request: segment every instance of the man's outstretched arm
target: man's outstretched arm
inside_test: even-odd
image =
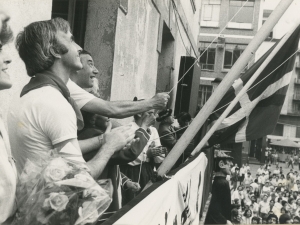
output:
[[[103,100],[99,98],[95,98],[91,100],[82,107],[82,110],[111,118],[120,118],[118,119],[124,118],[153,109],[157,109],[159,110],[164,108],[168,102],[169,96],[167,93],[159,93],[150,99],[142,101],[111,101],[113,102]]]

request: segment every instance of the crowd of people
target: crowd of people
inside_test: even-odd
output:
[[[236,224],[300,224],[300,175],[297,170],[291,169],[286,173],[283,172],[283,168],[277,162],[275,165],[267,164],[260,166],[255,174],[251,174],[250,168],[248,164],[244,165],[240,168],[235,164],[231,169],[231,174],[229,179],[231,183],[231,223]]]
[[[16,108],[12,107],[8,114],[9,133],[0,118],[0,181],[0,224],[11,224],[20,204],[16,196],[16,186],[28,160],[36,163],[48,157],[48,152],[55,149],[61,153],[67,158],[70,152],[72,159],[76,158],[86,163],[87,170],[94,179],[111,179],[113,187],[112,202],[107,211],[114,212],[134,198],[146,185],[152,177],[155,171],[175,144],[191,121],[191,116],[187,113],[182,113],[177,116],[178,127],[173,126],[174,120],[172,109],[165,109],[170,95],[163,93],[157,94],[150,99],[139,99],[135,97],[133,101],[105,101],[99,98],[99,93],[95,93],[97,83],[94,79],[99,72],[95,66],[91,53],[83,49],[75,43],[68,22],[60,18],[56,18],[51,20],[35,22],[28,25],[17,35],[15,43],[20,57],[24,63],[30,80],[22,89]],[[5,12],[0,11],[0,41],[1,45],[0,58],[0,90],[9,89],[12,85],[7,70],[9,65],[12,61],[6,49],[7,44],[14,39],[13,34],[8,23],[9,17]],[[193,141],[175,165],[174,168],[184,162],[193,149]],[[130,116],[134,118],[132,123],[124,126],[108,118],[122,119]]]

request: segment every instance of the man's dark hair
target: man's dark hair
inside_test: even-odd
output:
[[[61,18],[56,18],[51,20],[35,22],[25,27],[23,31],[18,34],[16,41],[16,47],[22,60],[24,61],[28,75],[32,77],[37,73],[47,70],[54,64],[55,58],[50,51],[51,47],[57,54],[64,54],[68,52],[68,49],[62,44],[58,42],[56,35],[58,31],[63,31],[61,32],[67,33],[70,29],[69,23],[65,20]]]
[[[268,218],[267,216],[267,221],[268,223],[270,219],[275,218],[276,220],[276,224],[278,224],[278,217],[274,214],[269,214]]]
[[[253,218],[252,216],[251,222],[253,222],[255,220],[257,223],[258,225],[260,222],[260,218],[255,216]]]
[[[284,214],[282,214],[279,219],[279,223],[282,224],[286,224],[287,221],[292,219],[291,218],[287,213]]]
[[[10,42],[11,40],[12,42],[13,37],[13,33],[9,25],[8,26],[8,21],[9,19],[2,21],[2,27],[0,33],[0,41],[2,46]]]

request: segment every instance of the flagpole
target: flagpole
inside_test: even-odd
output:
[[[249,44],[228,73],[223,80],[195,118],[179,140],[177,142],[160,166],[157,171],[157,176],[163,177],[172,167],[191,141],[207,119],[211,113],[215,108],[224,95],[231,86],[234,81],[238,78],[241,72],[245,67],[250,59],[258,48],[261,43],[266,39],[268,35],[289,6],[293,0],[282,0],[271,14],[268,19],[263,25]]]
[[[206,134],[201,141],[196,147],[190,155],[194,155],[202,149],[202,148],[213,134],[222,122],[228,115],[235,106],[239,101],[243,95],[247,92],[250,87],[255,81],[261,73],[266,67],[281,48],[283,46],[299,25],[299,23],[295,23],[295,24],[289,32],[282,38],[278,44],[269,55],[257,70],[252,76],[246,84],[240,91],[236,96],[234,99],[222,114]]]

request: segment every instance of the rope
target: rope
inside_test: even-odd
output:
[[[199,56],[192,65],[175,84],[168,93],[169,95],[178,84],[187,74],[193,67],[198,61],[201,57],[207,50],[212,44],[219,36],[225,29],[227,27],[228,23],[232,21],[235,17],[246,4],[249,0],[247,0],[240,8],[235,14],[227,23],[222,29],[219,33],[206,48],[203,52],[203,53],[199,55]],[[175,4],[173,2],[173,7],[177,12]]]

